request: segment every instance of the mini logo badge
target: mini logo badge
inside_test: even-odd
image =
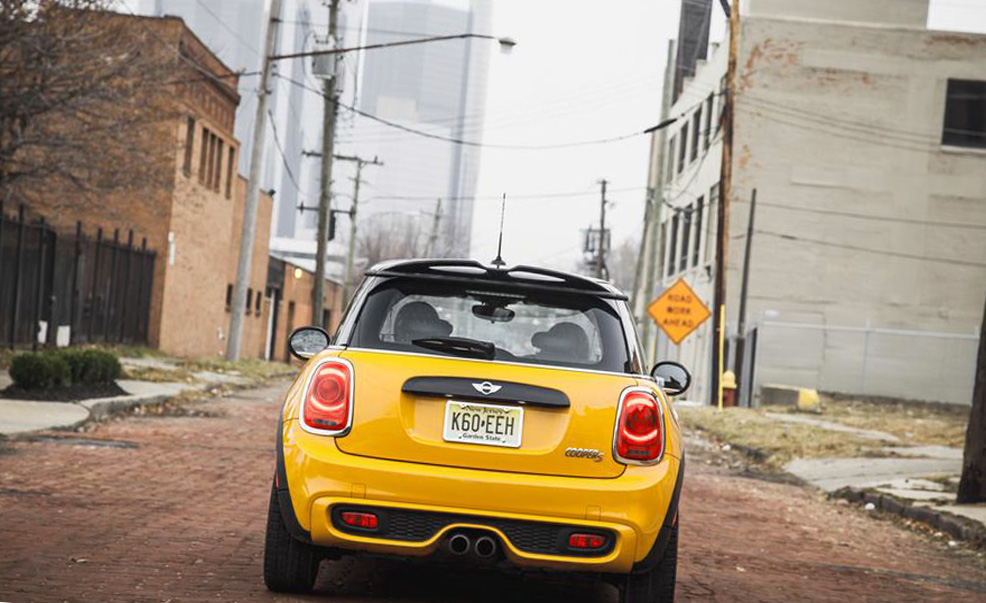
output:
[[[604,459],[604,454],[598,450],[594,449],[576,448],[572,447],[566,449],[565,456],[575,458],[580,458],[591,459],[596,462],[600,462]]]
[[[499,385],[495,385],[488,381],[485,381],[480,383],[472,383],[472,386],[479,392],[487,396],[497,392],[503,388]]]

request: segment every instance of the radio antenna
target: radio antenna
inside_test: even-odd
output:
[[[505,203],[506,195],[504,192],[501,202],[501,215],[499,235],[497,255],[492,264],[494,267],[499,268],[506,265],[506,264],[502,258],[502,250],[503,232],[505,208]]]

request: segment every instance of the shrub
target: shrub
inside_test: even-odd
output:
[[[90,385],[111,383],[121,376],[122,370],[118,359],[112,354],[98,350],[65,349],[67,350],[48,350],[38,353],[23,353],[15,355],[11,360],[10,375],[15,385],[25,390],[40,390],[73,385]]]
[[[57,355],[48,353],[22,353],[12,357],[9,370],[10,375],[15,385],[25,390],[49,389],[66,386],[71,382],[71,368],[66,360]]]
[[[102,384],[112,382],[120,377],[122,372],[118,359],[112,353],[91,349],[87,350],[73,349],[68,349],[55,352],[67,362],[71,369],[71,380],[73,384]]]

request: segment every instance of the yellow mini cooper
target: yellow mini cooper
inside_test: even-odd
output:
[[[368,271],[333,339],[319,328],[301,328],[291,335],[290,348],[307,363],[286,395],[276,437],[276,467],[267,523],[264,582],[271,591],[307,591],[313,587],[320,561],[351,554],[369,554],[597,575],[619,586],[623,602],[673,601],[677,562],[678,504],[683,475],[683,448],[677,417],[667,396],[681,393],[689,386],[690,374],[677,363],[660,363],[647,375],[626,296],[607,282],[523,265],[511,268],[464,260],[420,260],[383,263]]]

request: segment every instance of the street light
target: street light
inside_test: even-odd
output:
[[[357,51],[411,45],[449,40],[473,38],[493,40],[498,43],[503,54],[509,54],[518,43],[510,37],[498,37],[490,35],[473,33],[458,34],[394,42],[373,44],[355,47],[331,49],[316,51],[269,56],[269,61],[276,61],[289,59],[339,54]]]

